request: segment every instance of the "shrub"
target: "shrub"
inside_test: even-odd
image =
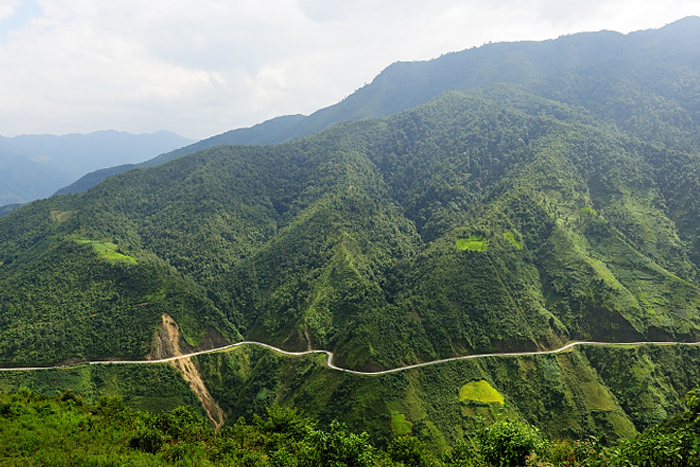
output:
[[[154,454],[160,450],[164,443],[164,437],[162,432],[155,428],[149,428],[133,438],[129,442],[130,447],[149,453]]]
[[[435,460],[425,444],[416,438],[411,436],[403,436],[395,439],[389,446],[387,451],[390,458],[395,462],[400,463],[408,467],[431,467],[436,465]]]
[[[537,451],[541,451],[542,443],[538,430],[524,423],[513,420],[501,420],[483,431],[480,441],[480,451],[485,461],[492,466],[503,467],[526,466],[526,457]]]

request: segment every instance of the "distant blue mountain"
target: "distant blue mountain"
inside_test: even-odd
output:
[[[111,130],[105,130],[88,134],[48,135],[22,135],[9,138],[0,136],[0,206],[13,203],[21,203],[49,196],[59,189],[76,180],[85,174],[101,168],[143,161],[192,143],[191,140],[170,132],[162,131],[151,134],[133,134]]]

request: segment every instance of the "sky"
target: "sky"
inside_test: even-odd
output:
[[[280,115],[308,114],[337,102],[369,82],[392,62],[424,60],[491,42],[549,39],[582,31],[615,30],[623,33],[662,26],[690,15],[700,16],[700,0],[210,0],[0,0],[0,135],[85,133],[105,129],[142,133],[168,130],[197,140],[232,129],[246,127]]]

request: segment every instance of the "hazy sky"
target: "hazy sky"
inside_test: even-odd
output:
[[[252,124],[283,114],[308,113],[337,102],[374,78],[380,71],[394,61],[424,60],[489,42],[548,39],[575,32],[606,29],[624,32],[659,27],[688,15],[700,15],[700,0],[351,0],[0,0],[0,135],[9,136],[25,133],[66,133],[113,129],[140,133],[166,129],[196,139]]]

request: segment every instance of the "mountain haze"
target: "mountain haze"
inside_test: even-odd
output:
[[[2,184],[0,184],[0,206],[15,203],[20,203],[48,196],[71,180],[68,175],[45,166],[20,153],[10,145],[1,144],[0,149],[0,173],[2,173]]]
[[[25,202],[49,196],[59,189],[74,181],[87,173],[116,164],[135,163],[188,144],[191,140],[163,131],[150,134],[131,134],[109,130],[86,134],[50,135],[21,135],[10,138],[0,137],[0,163],[2,167],[0,201],[0,205]]]

